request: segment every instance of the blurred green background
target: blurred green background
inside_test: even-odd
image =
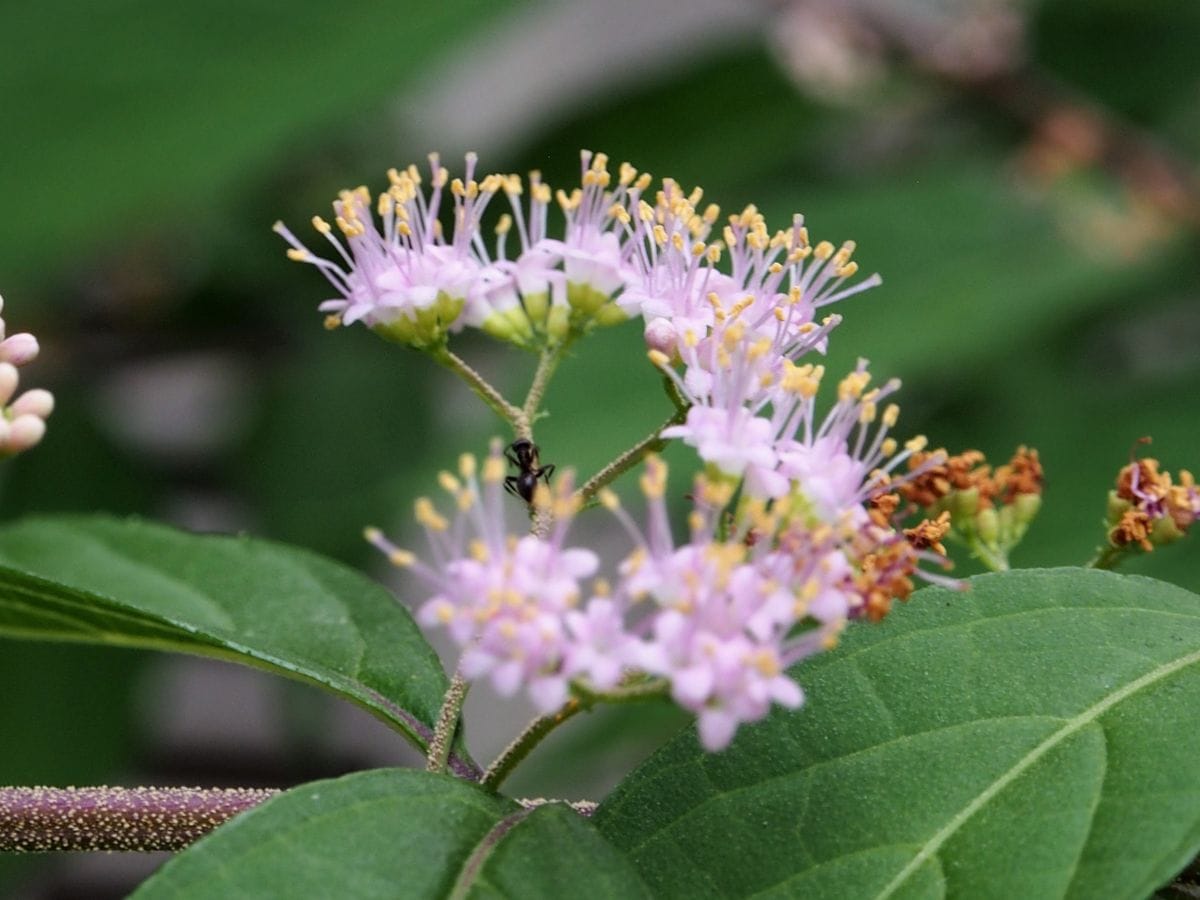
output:
[[[343,186],[384,184],[384,171],[439,149],[448,165],[475,148],[485,170],[542,170],[553,185],[571,186],[583,146],[704,189],[728,211],[753,201],[777,225],[802,210],[816,238],[857,239],[863,270],[883,273],[884,286],[845,303],[829,361],[835,373],[866,355],[878,376],[905,379],[902,428],[955,450],[977,446],[998,464],[1021,442],[1038,447],[1048,473],[1044,511],[1013,560],[1023,566],[1084,563],[1100,537],[1105,493],[1136,439],[1147,434],[1166,468],[1200,468],[1200,201],[1193,164],[1200,147],[1200,11],[1194,0],[961,0],[799,0],[795,2],[586,0],[399,4],[211,0],[193,5],[117,0],[92,5],[49,0],[0,8],[0,284],[10,331],[34,330],[44,350],[23,383],[52,387],[59,402],[44,446],[0,470],[3,515],[99,510],[152,517],[203,530],[244,531],[302,544],[357,566],[378,566],[359,537],[365,522],[401,529],[411,502],[462,449],[481,450],[498,426],[464,388],[420,357],[355,328],[326,333],[314,305],[326,295],[315,271],[287,263],[271,222],[303,226]],[[339,717],[304,689],[169,668],[153,657],[109,650],[0,644],[0,783],[178,780],[283,783],[406,757],[353,716],[339,739]],[[562,368],[537,435],[546,461],[591,472],[669,412],[633,323],[590,338]],[[680,721],[655,709],[581,721],[541,752],[539,772],[515,787],[537,794],[594,795]],[[136,873],[57,859],[50,868],[6,867],[15,896],[120,896]],[[515,394],[524,388],[531,360],[480,339],[463,338],[459,351]],[[1200,536],[1127,566],[1200,590]],[[482,757],[519,727],[512,715],[476,727]]]

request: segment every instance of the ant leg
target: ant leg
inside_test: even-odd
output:
[[[557,467],[553,464],[549,464],[540,468],[537,473],[538,477],[542,477],[547,485],[549,483],[551,478]]]
[[[504,450],[504,456],[511,465],[521,469],[520,460],[515,456],[511,446]]]
[[[517,497],[521,497],[519,490],[519,476],[507,476],[504,481],[505,490],[510,494]]]

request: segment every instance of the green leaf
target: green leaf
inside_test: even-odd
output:
[[[1193,720],[1200,703],[1200,596],[1154,580],[1083,569],[1023,570],[977,577],[965,594],[927,587],[879,626],[855,626],[839,648],[797,669],[808,698],[805,707],[745,730],[726,753],[703,754],[690,733],[677,738],[622,784],[597,812],[594,821],[663,896],[941,897],[1145,897],[1179,870],[1200,848],[1200,735]]]
[[[0,635],[47,640],[64,640],[187,652],[245,663],[321,686],[357,703],[423,748],[448,683],[440,663],[406,610],[385,589],[356,572],[305,551],[253,538],[196,535],[145,522],[95,517],[29,519],[0,530]],[[469,760],[456,756],[453,764],[465,775],[475,770]]]
[[[228,823],[169,862],[132,896],[139,898],[316,897],[388,898],[543,897],[636,898],[650,895],[630,865],[581,815],[558,803],[529,810],[454,778],[406,770],[375,770],[306,785],[278,797]]]

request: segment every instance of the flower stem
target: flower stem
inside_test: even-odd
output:
[[[480,783],[486,790],[495,791],[508,776],[548,734],[564,722],[602,702],[614,703],[633,702],[658,698],[666,694],[668,683],[662,679],[640,679],[635,684],[607,692],[592,692],[576,687],[576,695],[554,712],[533,720],[496,759],[486,771]]]
[[[429,744],[425,771],[441,774],[446,772],[450,751],[457,728],[462,707],[470,684],[456,671],[444,697],[433,737]]]
[[[968,543],[972,556],[977,559],[992,572],[1001,572],[1009,570],[1010,566],[1005,554],[997,549],[990,548],[977,539],[972,539]]]
[[[1107,544],[1097,550],[1095,557],[1087,563],[1084,567],[1107,570],[1113,570],[1124,556],[1124,548]]]
[[[278,790],[245,788],[140,788],[98,787],[78,788],[0,787],[0,852],[101,851],[174,851],[183,849],[234,816],[278,794]]]
[[[665,428],[684,422],[687,412],[687,406],[680,408],[660,426],[637,443],[623,452],[594,475],[579,489],[578,494],[583,503],[587,503],[603,488],[644,459],[647,454],[661,450],[669,440],[661,437],[661,433]]]
[[[508,401],[479,373],[461,358],[447,348],[442,348],[430,354],[436,361],[457,375],[491,408],[503,419],[517,429],[524,417],[522,410]]]
[[[536,420],[545,392],[550,380],[562,359],[569,345],[569,341],[564,341],[554,346],[543,349],[539,355],[538,365],[521,410],[524,428],[527,433],[518,432],[517,437],[532,440],[532,424]]]

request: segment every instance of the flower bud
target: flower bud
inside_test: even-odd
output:
[[[988,546],[998,546],[1000,535],[1000,520],[995,508],[989,507],[978,511],[974,519],[976,531],[981,541]]]
[[[19,333],[0,341],[0,360],[18,367],[25,365],[35,359],[39,351],[39,345],[37,339],[30,333]]]
[[[675,358],[677,346],[677,336],[674,328],[667,318],[652,318],[647,324],[644,331],[644,337],[647,348],[661,352],[669,358]]]

